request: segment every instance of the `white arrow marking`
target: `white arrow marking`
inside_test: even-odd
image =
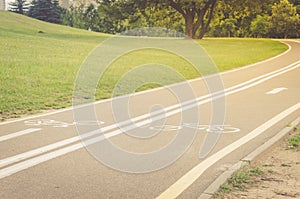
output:
[[[285,90],[289,90],[288,89],[283,87],[281,88],[277,88],[270,91],[265,94],[272,95],[277,94]]]

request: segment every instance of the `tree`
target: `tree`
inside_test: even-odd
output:
[[[271,15],[272,11],[270,6],[279,0],[242,0],[244,1],[238,0],[219,0],[217,3],[213,20],[210,27],[209,35],[218,36],[225,36],[223,30],[222,31],[219,29],[224,29],[224,25],[230,25],[228,20],[230,19],[233,23],[235,27],[233,33],[232,31],[231,36],[240,37],[246,37],[250,36],[251,30],[251,24],[254,19],[259,15],[263,16],[267,15]]]
[[[271,30],[271,35],[274,37],[284,38],[291,37],[299,37],[300,23],[300,18],[296,11],[296,7],[287,0],[280,0],[280,3],[275,3],[272,7],[272,15],[270,20]]]
[[[296,8],[297,12],[297,14],[300,14],[300,0],[289,0],[289,2],[293,4]]]
[[[130,0],[135,2],[137,6],[142,10],[147,7],[152,6],[158,6],[163,7],[168,10],[174,10],[180,14],[183,18],[185,23],[185,33],[188,37],[193,38],[202,38],[206,32],[212,19],[217,0]]]
[[[57,0],[33,0],[29,9],[28,16],[41,20],[53,23],[60,23],[61,21],[61,14],[63,13],[63,9],[59,6],[59,1]]]
[[[98,22],[100,32],[108,33],[113,34],[122,32],[126,30],[126,25],[127,27],[126,21],[129,17],[134,15],[134,13],[138,11],[133,0],[98,0],[99,6],[97,10],[98,11],[99,19],[99,24]]]
[[[203,38],[203,37],[207,30],[211,21],[213,16],[213,12],[216,5],[217,0],[197,1],[182,0],[182,1],[169,0],[168,2],[170,6],[180,13],[183,17],[185,21],[185,34],[191,38]],[[200,35],[196,35],[198,30]]]
[[[220,27],[221,25],[221,29],[224,34],[224,36],[230,37],[234,36],[234,33],[236,29],[236,26],[237,20],[232,18],[228,18],[221,22]]]
[[[28,11],[29,7],[29,3],[26,2],[26,0],[15,0],[15,2],[9,3],[10,6],[9,11],[21,14],[25,14]]]
[[[91,30],[96,30],[96,27],[95,26],[98,20],[99,20],[99,16],[97,10],[93,4],[90,4],[87,8],[84,13],[84,16],[87,21],[88,25],[88,29]]]
[[[129,16],[128,21],[128,29],[134,28],[147,27],[159,27],[164,29],[167,33],[171,30],[173,30],[177,31],[181,33],[184,32],[184,22],[182,17],[176,10],[170,9],[166,9],[165,7],[159,6],[150,6],[142,10],[137,10],[134,14]]]
[[[73,5],[67,10],[62,14],[61,19],[61,23],[68,26],[83,29],[88,29],[88,24],[87,20],[84,16],[84,6],[83,4],[78,6],[73,6]]]
[[[263,16],[259,15],[251,22],[251,26],[250,28],[251,32],[254,37],[259,37],[259,38],[267,36],[267,33],[268,35],[270,25],[269,20],[269,16]]]

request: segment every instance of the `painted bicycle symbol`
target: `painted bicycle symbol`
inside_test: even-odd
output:
[[[81,121],[68,123],[68,122],[59,121],[48,119],[42,119],[40,120],[29,120],[24,122],[25,125],[32,126],[51,126],[55,128],[68,128],[66,127],[77,125],[84,126],[101,125],[105,123],[102,121]]]
[[[155,126],[149,127],[150,130],[161,131],[176,131],[180,130],[184,128],[188,128],[195,129],[200,131],[204,131],[208,133],[237,133],[241,131],[239,128],[234,127],[230,125],[201,125],[195,124],[189,123],[191,124],[185,123],[183,125],[179,126],[173,125],[169,125]]]

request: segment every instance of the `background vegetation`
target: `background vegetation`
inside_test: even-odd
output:
[[[38,19],[46,21],[99,32],[114,34],[135,28],[146,27],[163,27],[165,31],[174,30],[181,32],[192,38],[202,38],[204,35],[212,37],[261,37],[284,38],[295,38],[300,37],[300,0],[196,0],[97,0],[97,3],[86,5],[85,4],[73,5],[69,9],[64,9],[58,6],[58,0],[34,0],[30,7],[24,0],[17,0],[11,7],[11,11],[25,14]]]

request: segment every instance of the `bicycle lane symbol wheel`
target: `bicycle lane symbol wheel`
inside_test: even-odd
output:
[[[81,67],[76,79],[73,92],[74,118],[76,122],[86,120],[97,121],[97,116],[93,101],[98,83],[105,73],[105,72],[114,61],[131,52],[149,49],[159,50],[167,52],[177,56],[187,61],[203,76],[213,73],[209,78],[204,78],[207,88],[211,94],[212,108],[212,117],[210,126],[223,125],[225,114],[225,103],[223,83],[218,73],[218,69],[202,47],[195,41],[191,39],[187,39],[184,34],[181,38],[161,38],[143,37],[117,36],[107,39],[92,51]],[[109,167],[123,172],[136,173],[145,173],[161,169],[167,167],[181,157],[192,144],[196,134],[196,130],[192,128],[180,128],[174,139],[161,148],[149,153],[135,153],[127,151],[115,145],[108,139],[101,139],[101,142],[81,139],[88,151],[98,160]],[[119,93],[123,93],[123,89],[134,91],[137,88],[149,83],[161,85],[165,85],[164,78],[157,78],[149,79],[147,75],[149,72],[149,66],[158,72],[170,74],[185,82],[182,84],[180,89],[173,87],[166,87],[177,99],[181,116],[181,125],[185,123],[199,123],[199,116],[198,107],[190,108],[184,104],[187,100],[196,99],[196,96],[192,87],[176,70],[169,66],[165,66],[160,63],[143,63],[125,74],[118,82],[120,83],[117,88]],[[144,125],[150,125],[155,126],[164,124],[165,120],[170,114],[162,104],[160,109],[149,113],[152,118],[141,122],[134,122],[134,118],[130,117],[128,103],[130,100],[130,95],[120,98],[113,98],[111,102],[115,123],[120,129],[109,133],[116,135],[124,133],[135,138],[144,138],[148,136],[137,133],[145,131]],[[205,157],[213,148],[218,140],[220,134],[208,133],[201,147],[199,154],[201,158]],[[83,126],[76,125],[78,133],[81,136],[91,131],[101,130],[100,126],[97,127],[93,126],[87,128]],[[137,29],[130,32],[134,35],[144,30]],[[130,84],[125,87],[122,80],[130,80]],[[150,32],[159,32],[159,29],[146,29]]]

